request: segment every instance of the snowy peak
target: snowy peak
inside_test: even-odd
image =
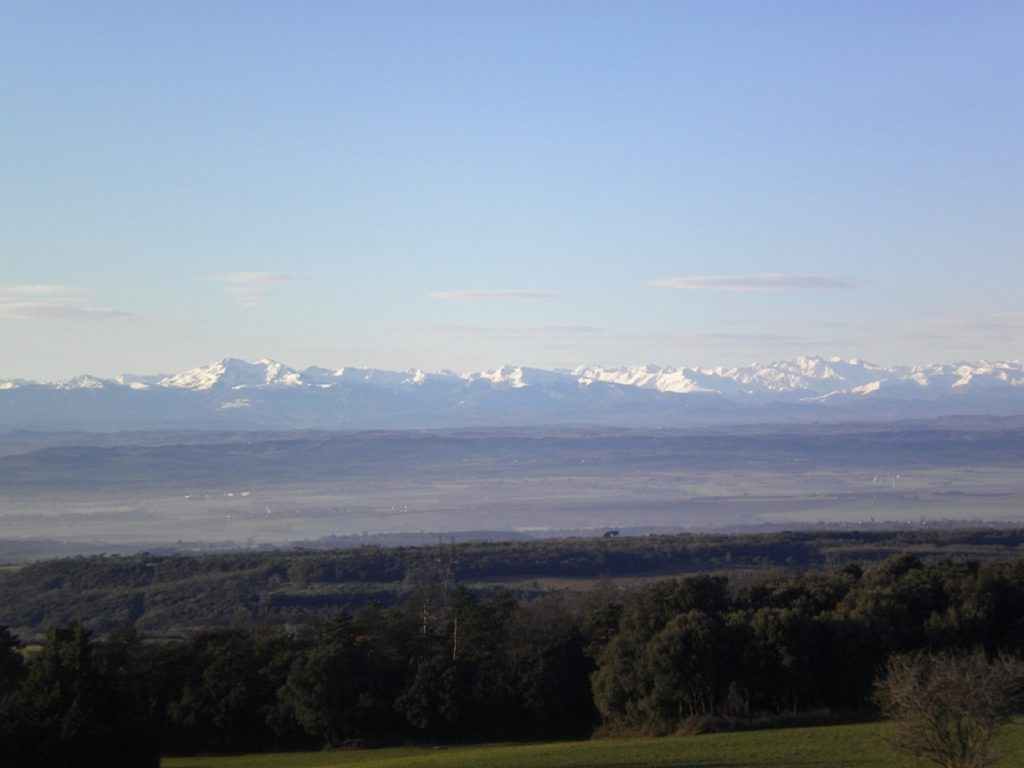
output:
[[[992,363],[982,362],[976,365],[964,364],[957,366],[956,373],[958,377],[957,381],[952,385],[954,389],[964,389],[972,387],[996,387],[1004,385],[1014,387],[1024,386],[1024,372],[1020,363]]]
[[[851,398],[931,398],[1003,391],[1024,392],[1024,361],[992,362],[986,361],[907,367],[885,367],[854,358],[808,356],[770,363],[712,369],[647,365],[632,367],[579,366],[571,370],[551,370],[509,365],[483,372],[459,374],[448,371],[432,373],[419,370],[393,371],[353,367],[332,368],[310,367],[299,371],[267,358],[252,362],[230,357],[176,374],[148,376],[125,374],[109,380],[86,374],[48,385],[19,379],[0,380],[0,390],[13,391],[33,386],[61,390],[98,390],[105,389],[214,391],[257,390],[336,389],[340,388],[381,389],[394,393],[431,389],[448,391],[481,390],[576,390],[596,384],[668,394],[713,394],[732,400],[754,403],[836,402]]]
[[[121,374],[112,380],[116,384],[134,389],[147,389],[158,384],[162,380],[168,377],[164,374],[154,375],[145,375]]]
[[[645,389],[652,389],[659,392],[680,393],[715,392],[713,388],[701,384],[702,372],[692,369],[680,369],[648,365],[635,368],[622,367],[611,369],[605,369],[593,367],[578,367],[572,372],[582,380],[601,382]]]
[[[157,385],[163,387],[195,390],[228,389],[274,386],[302,386],[302,381],[298,372],[280,363],[267,359],[262,359],[252,363],[233,358],[225,358],[207,366],[196,368],[158,380]]]
[[[791,361],[779,361],[766,366],[755,364],[727,370],[715,369],[717,374],[748,386],[751,392],[774,393],[801,393],[813,395],[860,386],[877,379],[882,368],[857,360],[844,361],[835,357],[827,359],[815,356],[798,357]]]
[[[339,369],[331,369],[319,367],[312,367],[302,370],[299,375],[303,385],[324,388],[329,388],[339,384],[375,386],[390,388],[403,387],[422,383],[428,375],[418,370],[410,370],[403,372],[395,372],[369,368],[363,368],[347,366]]]
[[[839,390],[848,390],[870,383],[886,373],[887,369],[857,360],[844,361],[835,357],[827,359],[811,356],[764,365],[754,364],[740,367],[707,369],[659,367],[648,365],[643,367],[606,369],[591,367],[579,367],[574,372],[582,378],[673,393],[715,393],[727,396],[742,396],[760,398],[784,396],[815,396]]]
[[[95,377],[87,374],[83,374],[57,383],[55,389],[73,390],[71,389],[84,390],[91,390],[102,389],[113,384],[113,382]]]
[[[550,370],[512,365],[477,373],[390,371],[355,367],[294,369],[268,358],[251,362],[230,358],[168,376],[122,375],[110,380],[86,375],[48,384],[13,379],[0,382],[0,431],[14,429],[68,430],[258,428],[262,429],[447,428],[495,426],[609,425],[619,427],[665,427],[733,423],[887,419],[955,415],[1024,416],[1024,362],[963,362],[910,367],[883,367],[860,360],[808,356],[767,364],[713,369],[648,365],[632,367],[581,366],[571,370]]]
[[[393,387],[406,386],[415,382],[418,378],[422,381],[421,372],[414,370],[402,372],[395,372],[366,368],[344,367],[335,372],[334,377],[336,382]]]
[[[496,370],[470,375],[466,379],[471,382],[485,382],[496,388],[505,389],[519,389],[531,386],[543,387],[558,386],[578,386],[579,381],[577,376],[559,371],[549,371],[535,368],[506,365]]]

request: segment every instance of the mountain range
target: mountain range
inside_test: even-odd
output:
[[[868,420],[959,415],[1024,415],[1024,361],[962,363],[887,367],[859,360],[810,356],[764,365],[712,369],[654,366],[607,368],[591,366],[554,370],[515,366],[474,373],[394,371],[347,367],[338,369],[315,367],[298,370],[268,359],[251,362],[230,358],[172,375],[123,375],[109,380],[84,374],[58,383],[0,379],[0,430],[79,430],[102,431],[166,429],[366,429],[597,425],[628,427],[676,427],[717,424]]]

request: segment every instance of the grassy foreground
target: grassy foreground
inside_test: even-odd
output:
[[[649,739],[620,739],[516,745],[494,745],[442,748],[401,748],[329,752],[251,755],[234,757],[166,758],[161,768],[365,768],[381,766],[388,768],[585,768],[741,768],[746,766],[764,768],[910,768],[921,764],[895,757],[884,743],[885,724],[858,724],[852,725],[785,729]],[[1001,758],[995,765],[1002,768],[1024,764],[1024,721],[1007,728],[1000,739]]]

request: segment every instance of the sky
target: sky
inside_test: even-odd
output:
[[[0,0],[0,379],[173,373],[224,357],[271,358],[292,366],[479,371],[509,363],[549,368],[601,365],[727,366],[817,354],[897,365],[1024,357],[1024,2],[531,1],[201,2]]]

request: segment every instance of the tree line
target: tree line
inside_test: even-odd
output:
[[[160,754],[230,753],[365,744],[587,737],[597,728],[620,733],[660,733],[746,725],[789,718],[862,716],[874,711],[873,683],[894,655],[923,650],[977,649],[990,656],[1024,651],[1024,560],[985,563],[949,560],[931,563],[907,554],[867,568],[857,565],[749,581],[707,574],[660,581],[634,591],[622,591],[606,580],[585,593],[557,592],[526,601],[506,592],[480,597],[445,575],[424,582],[393,606],[368,604],[354,611],[338,610],[289,628],[269,623],[201,630],[175,640],[146,638],[130,625],[95,638],[78,622],[50,629],[40,647],[26,653],[10,630],[0,630],[0,750],[20,766],[156,765]]]
[[[151,555],[76,557],[36,562],[13,570],[0,569],[0,623],[12,627],[27,641],[41,639],[47,628],[81,620],[91,630],[103,634],[128,623],[146,634],[183,635],[200,628],[250,626],[262,623],[300,625],[339,608],[352,613],[373,601],[387,607],[405,602],[441,566],[460,584],[489,583],[492,597],[503,582],[515,590],[518,599],[530,600],[546,593],[545,579],[573,580],[582,589],[599,576],[649,578],[707,572],[831,569],[850,563],[871,564],[911,548],[927,561],[945,557],[978,560],[1015,557],[1024,545],[1024,531],[1013,529],[944,530],[919,529],[903,531],[813,531],[740,535],[663,535],[642,537],[549,539],[531,541],[440,543],[436,546],[400,547],[363,546],[345,550],[248,551],[190,555]]]

